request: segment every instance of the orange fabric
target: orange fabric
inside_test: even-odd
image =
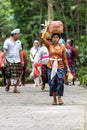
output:
[[[4,57],[4,53],[2,51],[0,54],[0,68],[4,66],[2,65],[3,63],[2,64]]]
[[[27,53],[23,50],[21,53],[22,57],[23,55],[23,61],[25,65],[26,63]]]
[[[50,58],[58,58],[56,59],[61,58],[62,60],[63,61],[58,61],[58,68],[60,69],[65,67],[63,66],[67,66],[68,68],[68,65],[67,60],[65,47],[61,44],[59,44],[60,48],[60,49],[55,48],[55,46],[51,43],[53,42],[51,42],[47,40],[46,41],[45,34],[42,35],[42,40],[45,45],[48,49]],[[50,68],[52,68],[53,64],[54,61],[50,60],[49,59],[47,66]]]

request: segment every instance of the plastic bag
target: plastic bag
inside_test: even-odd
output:
[[[73,75],[69,72],[67,75],[67,82],[72,82],[73,78]]]
[[[51,33],[62,33],[63,31],[63,23],[60,21],[49,21],[48,26],[48,32]]]
[[[42,65],[42,63],[40,62],[36,63],[35,62],[35,67],[41,67]]]
[[[52,35],[51,33],[47,32],[46,33],[46,39],[50,40]]]
[[[29,76],[30,81],[31,80],[34,79],[34,71],[33,69]]]
[[[33,73],[34,71],[34,77],[37,78],[40,74],[40,72],[37,67],[35,67]]]

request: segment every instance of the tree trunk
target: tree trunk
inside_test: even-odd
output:
[[[71,8],[72,4],[70,0],[69,2],[70,14],[70,16],[72,20],[73,21],[74,21],[74,18],[73,13]],[[75,32],[74,27],[75,29],[73,22],[72,22],[71,30],[72,34],[72,36],[73,38],[75,34],[73,33]]]
[[[54,0],[47,0],[48,4],[48,21],[51,20],[53,20],[53,4]]]
[[[64,13],[64,7],[63,3],[60,2],[62,10],[62,13],[64,21],[65,28],[66,38],[68,38],[68,30],[66,17]]]
[[[86,1],[86,40],[87,38],[87,0]]]
[[[39,26],[40,24],[39,29],[39,41],[41,45],[41,24],[42,20],[41,22],[42,18],[42,1],[40,1],[40,21],[38,22],[40,22]]]
[[[77,37],[79,44],[80,42],[80,28],[79,30],[80,24],[80,14],[79,10],[80,0],[77,0],[78,9],[77,10]]]

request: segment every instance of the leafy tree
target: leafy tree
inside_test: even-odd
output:
[[[0,0],[0,12],[1,10],[0,15],[0,42],[4,42],[3,41],[5,38],[6,37],[8,36],[13,25],[12,22],[13,24],[13,11],[10,7],[10,0],[6,1],[8,0],[2,0],[4,1]]]
[[[21,28],[22,36],[22,37],[26,39],[27,44],[30,46],[32,46],[31,42],[35,41],[33,40],[35,39],[39,39],[40,29],[40,25],[41,23],[43,18],[42,17],[43,14],[41,12],[42,8],[44,8],[44,6],[41,6],[44,4],[43,1],[37,0],[38,1],[32,0],[25,0],[19,1],[21,0],[17,1],[19,0],[11,0],[11,4],[13,9],[14,9],[14,17],[16,20],[18,24],[18,28],[19,27]]]

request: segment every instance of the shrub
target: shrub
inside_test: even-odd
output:
[[[85,66],[83,67],[81,67],[77,69],[77,76],[80,82],[80,85],[86,86],[87,84],[87,67]]]

